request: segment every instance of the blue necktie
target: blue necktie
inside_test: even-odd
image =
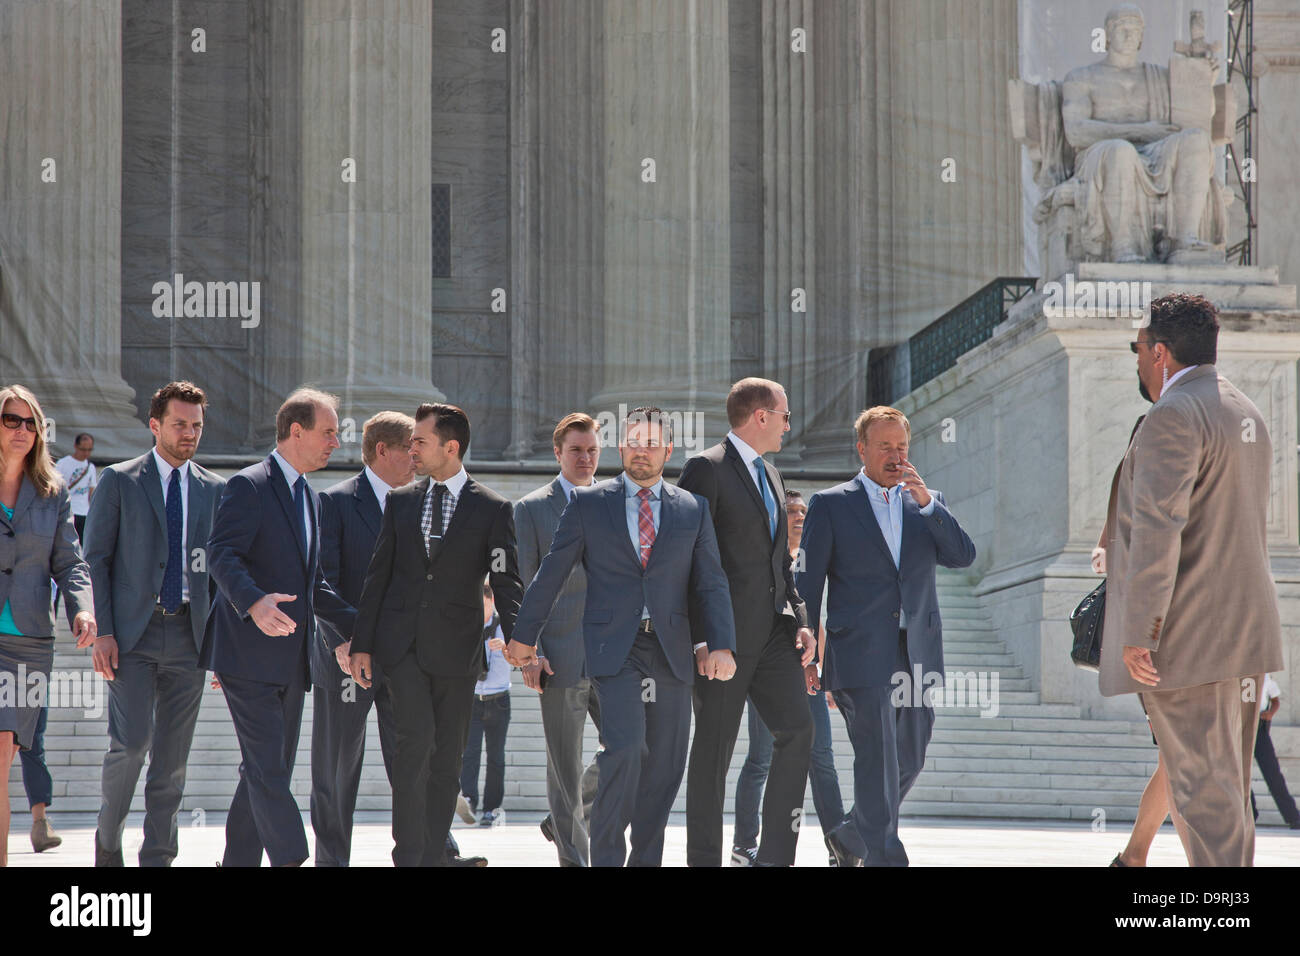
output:
[[[305,477],[300,474],[294,485],[294,518],[300,542],[303,544],[304,554],[309,555],[310,550],[308,541],[304,515],[305,503]]]
[[[176,613],[182,601],[182,579],[184,560],[183,529],[183,513],[179,469],[173,469],[170,477],[165,508],[168,546],[168,555],[159,599],[166,613]]]
[[[769,518],[769,529],[771,537],[775,540],[777,528],[777,523],[775,501],[766,478],[763,460],[760,456],[753,461],[765,509]]]

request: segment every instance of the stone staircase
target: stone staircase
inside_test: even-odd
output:
[[[1157,756],[1144,721],[1084,720],[1077,705],[1044,704],[1002,642],[962,577],[941,569],[939,591],[944,622],[946,671],[998,674],[998,715],[984,718],[976,706],[939,708],[925,770],[903,806],[907,816],[1072,821],[1091,826],[1099,808],[1107,821],[1131,821]],[[52,709],[46,738],[47,758],[54,780],[54,813],[95,812],[99,807],[100,769],[107,738],[106,690],[101,714],[88,716],[79,708]],[[206,812],[225,812],[237,783],[238,747],[221,691],[207,688],[191,754],[181,825],[200,825]],[[533,822],[546,812],[544,750],[538,696],[524,687],[516,671],[508,739],[505,810]],[[372,714],[357,811],[390,811],[392,801],[379,753],[377,724]],[[842,720],[832,711],[832,728],[837,767],[846,807],[852,803],[852,753]],[[293,783],[301,807],[308,808],[311,700],[308,696]],[[89,671],[89,655],[76,649],[65,626],[56,645],[55,670]],[[1263,825],[1282,821],[1258,776],[1255,787]],[[11,807],[18,815],[27,811],[17,760],[10,778]],[[745,721],[728,776],[730,794],[748,747]],[[587,726],[587,755],[594,754],[598,742],[593,728]],[[133,808],[143,810],[143,772]],[[674,810],[685,811],[684,784]],[[805,812],[814,813],[809,792]],[[14,826],[26,828],[21,814]]]

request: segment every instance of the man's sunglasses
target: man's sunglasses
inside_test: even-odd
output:
[[[15,430],[21,426],[25,426],[27,431],[33,433],[37,432],[37,423],[35,417],[22,417],[18,415],[9,413],[0,414],[0,421],[6,429]]]

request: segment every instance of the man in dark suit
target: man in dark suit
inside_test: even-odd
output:
[[[677,486],[707,499],[729,588],[736,625],[737,673],[731,682],[697,682],[694,689],[695,725],[687,782],[687,861],[692,866],[721,866],[723,853],[723,810],[726,778],[747,696],[775,738],[764,803],[762,837],[757,859],[759,865],[792,866],[805,791],[813,734],[804,666],[808,666],[815,681],[816,637],[794,584],[784,511],[785,490],[779,471],[761,456],[779,451],[790,415],[787,397],[778,382],[748,377],[733,384],[726,402],[731,429],[723,441],[687,461]]]
[[[589,862],[588,826],[598,771],[595,759],[584,771],[582,760],[584,731],[588,715],[600,732],[599,700],[586,673],[581,623],[586,593],[586,577],[582,567],[573,568],[539,637],[538,662],[523,669],[525,683],[542,694],[540,703],[547,756],[547,795],[550,813],[542,822],[543,834],[555,844],[561,866],[587,866]],[[565,416],[553,431],[553,449],[561,472],[555,480],[527,495],[514,505],[521,579],[530,583],[550,547],[562,513],[577,488],[592,485],[601,450],[596,421],[585,413],[577,412]]]
[[[513,512],[509,501],[470,478],[461,464],[470,444],[470,423],[463,410],[451,405],[425,403],[416,412],[412,446],[417,472],[428,477],[391,493],[363,588],[351,653],[351,673],[361,688],[371,687],[376,664],[386,673],[397,733],[393,764],[393,861],[398,866],[447,865],[444,848],[458,794],[462,757],[467,744],[474,687],[484,665],[482,584],[489,575],[504,635],[510,636],[523,589],[518,572]]]
[[[619,448],[625,471],[617,478],[577,492],[563,513],[550,550],[526,594],[506,657],[518,666],[532,664],[539,635],[572,569],[581,561],[588,577],[583,624],[588,672],[599,695],[604,749],[598,757],[598,787],[591,815],[590,856],[592,866],[623,866],[626,852],[623,832],[632,825],[629,866],[660,866],[666,825],[685,767],[690,727],[690,692],[696,669],[707,679],[729,680],[734,672],[735,635],[731,601],[706,500],[665,483],[661,474],[672,449],[670,426],[660,409],[644,406],[630,412]],[[693,638],[704,645],[692,653]]]
[[[934,719],[934,710],[924,693],[918,706],[912,693],[898,693],[913,686],[914,674],[944,673],[935,566],[962,568],[974,562],[975,547],[937,492],[929,490],[907,458],[911,427],[902,412],[882,405],[864,411],[856,421],[857,450],[864,467],[854,479],[812,496],[803,531],[805,569],[795,575],[798,588],[806,603],[809,620],[818,620],[824,581],[829,581],[824,678],[845,721],[854,751],[854,807],[845,821],[825,835],[841,866],[906,866],[908,859],[897,832],[900,805],[922,769]]]
[[[325,466],[338,443],[337,398],[306,387],[291,394],[276,414],[277,448],[264,461],[245,469],[228,480],[208,544],[208,567],[220,591],[207,620],[201,664],[214,671],[221,684],[241,747],[240,779],[227,816],[224,866],[259,866],[264,848],[273,866],[296,866],[308,859],[308,849],[301,814],[290,787],[309,673],[308,650],[316,635],[316,614],[333,624],[335,632],[326,639],[338,644],[351,633],[357,612],[328,583],[319,565],[320,499],[306,482],[305,474]]]
[[[152,395],[149,422],[156,446],[147,454],[103,470],[85,527],[85,555],[92,577],[99,634],[93,646],[94,669],[109,681],[109,748],[103,760],[101,805],[95,839],[95,866],[122,866],[121,838],[138,778],[147,756],[144,839],[138,855],[141,866],[169,866],[178,853],[177,817],[184,790],[186,767],[203,693],[205,673],[198,665],[204,625],[210,607],[209,574],[203,556],[225,481],[192,461],[202,434],[206,395],[197,385],[184,381],[166,384]]]

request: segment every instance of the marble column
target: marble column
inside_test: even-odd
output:
[[[302,32],[300,333],[302,378],[340,396],[340,421],[352,420],[354,437],[334,457],[360,460],[361,425],[369,415],[390,408],[411,413],[420,402],[446,398],[431,382],[432,225],[429,171],[431,163],[431,4],[417,0],[317,0],[303,8]],[[345,162],[355,161],[355,182],[345,181]]]
[[[13,0],[0,5],[0,61],[5,64],[5,79],[0,85],[0,129],[4,129],[4,161],[0,166],[0,381],[24,383],[36,394],[46,415],[55,419],[54,445],[58,453],[69,450],[76,432],[94,433],[97,456],[111,459],[137,454],[149,438],[133,404],[134,392],[121,377],[121,12],[118,0],[68,0],[59,4],[30,0]]]
[[[604,385],[592,401],[595,410],[617,415],[620,404],[654,404],[695,421],[703,414],[703,436],[693,429],[695,442],[714,443],[725,431],[725,402],[730,367],[730,248],[727,8],[726,0],[608,0],[604,5],[604,270]],[[642,181],[647,158],[654,161],[655,182]],[[684,449],[686,434],[678,434],[677,446]]]
[[[764,374],[784,384],[792,413],[791,428],[783,447],[782,458],[797,459],[816,403],[815,381],[819,373],[815,340],[818,306],[816,281],[815,228],[814,76],[812,55],[792,49],[792,31],[800,27],[809,38],[817,36],[813,0],[763,0],[761,16],[761,61],[764,120],[762,131],[763,221],[763,312]],[[792,293],[796,288],[804,290],[804,312],[793,311]]]
[[[511,443],[505,455],[514,459],[550,458],[553,427],[566,413],[588,409],[589,397],[603,385],[600,366],[603,336],[603,201],[604,165],[602,78],[603,69],[601,0],[522,0],[511,5],[510,147],[511,151],[511,310],[512,374]]]

